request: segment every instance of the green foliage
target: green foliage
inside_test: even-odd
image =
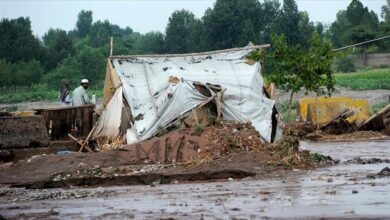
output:
[[[250,40],[255,43],[258,41],[257,34],[260,33],[264,23],[262,6],[260,2],[256,0],[237,1],[225,0],[217,0],[212,9],[209,8],[205,13],[203,18],[204,32],[204,49],[211,50],[229,48],[247,45]]]
[[[92,11],[82,10],[78,15],[75,29],[68,32],[58,29],[49,29],[43,37],[43,42],[32,34],[30,18],[4,19],[0,20],[0,89],[8,88],[12,89],[31,86],[40,83],[47,84],[49,90],[58,90],[59,82],[62,78],[69,78],[73,87],[77,86],[81,78],[89,78],[94,88],[100,87],[104,78],[106,60],[110,51],[110,37],[114,37],[113,55],[167,53],[186,53],[245,46],[251,41],[255,44],[271,43],[271,32],[285,36],[285,40],[274,37],[273,41],[278,41],[279,46],[274,46],[273,52],[276,57],[269,57],[265,62],[264,54],[252,53],[249,58],[263,61],[265,72],[269,71],[266,81],[273,81],[286,90],[297,91],[302,87],[309,91],[322,92],[323,85],[332,91],[332,79],[328,70],[329,46],[324,39],[331,40],[334,47],[338,47],[390,33],[390,0],[383,6],[381,15],[384,21],[379,22],[377,14],[365,7],[357,0],[353,0],[347,9],[339,12],[336,20],[329,28],[320,23],[313,25],[306,12],[299,11],[295,0],[283,0],[281,5],[280,0],[244,0],[216,0],[214,6],[206,11],[202,18],[196,18],[192,12],[185,10],[175,11],[170,17],[164,34],[159,32],[150,32],[143,34],[134,31],[129,27],[122,28],[105,20],[94,21]],[[387,52],[390,47],[390,38],[370,45],[370,47],[356,50],[366,52]],[[385,82],[367,81],[367,87],[386,87]],[[339,64],[341,71],[351,71],[348,61]]]
[[[49,86],[50,89],[56,89],[60,88],[60,83],[61,79],[66,78],[70,80],[70,85],[75,87],[75,86],[79,84],[80,80],[80,79],[85,78],[85,75],[81,74],[80,64],[79,63],[75,57],[69,57],[65,59],[64,59],[62,63],[61,64],[57,66],[57,68],[49,72],[43,77],[41,81]]]
[[[352,58],[348,57],[340,57],[342,58],[338,58],[335,60],[336,70],[338,72],[347,72],[345,73],[351,72],[355,72],[355,68],[354,61]]]
[[[106,57],[103,53],[103,52],[105,52],[98,48],[85,47],[81,50],[80,50],[78,54],[76,54],[75,58],[79,64],[80,75],[84,75],[85,77],[86,78],[92,80],[91,85],[95,84],[100,81],[103,80],[105,75]]]
[[[324,87],[326,88],[326,92],[330,95],[334,89],[334,84],[331,67],[333,60],[333,53],[329,43],[321,40],[317,34],[313,34],[309,47],[305,48],[298,46],[288,46],[286,39],[282,34],[280,36],[273,34],[272,39],[272,51],[269,53],[265,53],[264,59],[265,61],[265,68],[263,72],[270,82],[274,82],[278,88],[284,89],[285,91],[298,92],[302,87],[308,92],[310,91],[315,92],[320,95],[325,93]]]
[[[84,37],[88,35],[89,34],[92,27],[93,18],[92,17],[92,11],[88,11],[82,10],[78,15],[78,19],[76,24],[77,32],[78,37]]]
[[[209,112],[207,116],[208,122],[212,125],[214,125],[216,123],[217,119],[217,117]]]
[[[364,7],[362,3],[358,0],[352,0],[346,10],[342,10],[337,13],[337,17],[336,21],[332,23],[330,29],[330,33],[332,41],[334,47],[340,47],[361,42],[375,38],[378,33],[378,28],[379,22],[378,17],[373,11],[369,11],[367,7]]]
[[[1,90],[0,97],[0,103],[15,103],[25,101],[53,100],[57,98],[58,98],[59,93],[58,91],[48,90],[47,86],[43,84],[39,84],[29,87],[20,87],[9,89],[11,88]]]
[[[167,134],[167,131],[165,127],[160,125],[159,125],[157,129],[157,131],[156,136],[159,137],[163,136],[163,135]]]
[[[320,39],[317,33],[314,33],[310,41],[309,47],[304,47],[299,45],[293,46],[288,46],[287,41],[284,35],[272,34],[272,51],[269,53],[265,53],[263,59],[263,72],[262,72],[269,82],[274,82],[277,87],[289,92],[290,92],[290,97],[288,107],[287,121],[290,121],[291,105],[294,93],[298,92],[303,88],[307,92],[314,92],[320,95],[326,94],[331,95],[334,90],[334,80],[333,80],[331,67],[333,60],[333,53],[330,44]]]
[[[138,51],[141,51],[141,53],[150,54],[160,54],[164,52],[165,51],[164,44],[164,35],[160,32],[149,32],[147,33],[141,37],[137,46]]]
[[[199,42],[196,40],[199,34],[197,29],[199,21],[192,12],[187,11],[183,9],[184,10],[174,11],[169,20],[165,33],[166,34],[165,41],[165,48],[168,53],[184,53],[192,51],[197,47]]]
[[[78,85],[82,78],[86,78],[91,80],[91,86],[99,84],[104,80],[105,72],[105,57],[100,49],[91,47],[85,46],[75,56],[64,59],[62,63],[55,69],[46,74],[42,79],[42,82],[48,84],[50,88],[55,89],[59,88],[59,84],[61,79],[66,78],[70,80],[70,85]]]
[[[273,31],[277,34],[282,34],[286,37],[287,45],[292,46],[299,45],[303,46],[307,46],[314,31],[314,26],[313,22],[310,22],[307,12],[300,12],[295,1],[296,0],[283,0],[283,5],[279,15],[276,20],[274,26]]]
[[[382,6],[381,11],[381,16],[384,20],[386,22],[390,22],[390,0],[387,0],[385,5]]]
[[[43,75],[44,74],[44,70],[41,65],[39,61],[33,60],[27,62],[23,61],[18,62],[13,64],[8,62],[3,58],[0,62],[0,87],[6,87],[11,85],[14,86],[27,86],[38,82]]]
[[[0,23],[0,59],[4,59],[11,63],[15,63],[21,61],[25,61],[36,60],[43,61],[45,56],[45,51],[41,43],[33,34],[31,28],[31,23],[29,18],[20,17],[16,19],[2,19]]]
[[[296,121],[297,117],[297,102],[293,102],[291,108],[291,112],[289,117],[288,116],[288,103],[276,103],[276,107],[279,113],[282,115],[283,119],[285,119],[289,118],[290,122],[291,121]]]
[[[74,54],[74,49],[72,40],[70,38],[65,31],[58,29],[49,29],[49,30],[43,37],[44,44],[48,51],[48,55],[45,62],[46,69],[50,70],[56,67],[58,63],[59,63],[65,58],[73,54]]]
[[[325,162],[332,161],[332,158],[329,156],[325,156],[321,154],[315,153],[310,153],[310,160],[311,160],[315,162]]]
[[[58,100],[59,96],[59,90],[56,86],[56,89],[52,89],[45,84],[35,84],[31,86],[18,86],[10,88],[11,87],[4,88],[0,88],[0,103],[15,103],[27,101],[31,101],[52,100],[50,101]],[[102,92],[102,88],[95,89],[95,86],[88,90],[89,97],[95,92],[97,98],[101,98],[103,96]],[[11,109],[7,111],[14,111],[17,109]],[[70,88],[73,89],[75,88]]]
[[[358,90],[381,89],[390,89],[390,69],[375,69],[371,70],[360,71],[355,73],[346,73],[334,74],[335,78],[336,85],[342,86],[354,90]]]
[[[205,129],[203,124],[196,124],[194,127],[195,132],[199,135],[204,132],[204,128]]]
[[[388,105],[389,105],[389,102],[379,102],[381,103],[377,103],[371,106],[371,113],[374,114],[378,113],[381,110]]]

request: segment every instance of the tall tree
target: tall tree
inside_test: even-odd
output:
[[[276,24],[276,22],[280,15],[280,2],[277,0],[265,0],[261,6],[263,12],[259,14],[260,18],[260,21],[261,25],[259,39],[260,37],[259,43],[270,43],[271,41],[271,35],[274,30],[274,28]]]
[[[309,47],[295,46],[288,46],[287,39],[284,35],[272,34],[272,51],[264,54],[265,64],[265,71],[263,72],[266,78],[273,82],[280,88],[291,93],[288,105],[290,113],[293,95],[302,89],[302,88],[308,92],[314,92],[318,94],[326,94],[330,95],[334,90],[334,82],[332,76],[332,70],[333,54],[330,43],[321,39],[316,32],[311,37]]]
[[[387,0],[385,6],[384,4],[381,8],[381,16],[384,20],[386,22],[390,22],[390,0]]]
[[[45,46],[48,50],[45,65],[48,70],[52,69],[56,67],[58,63],[68,56],[73,54],[74,53],[74,49],[72,40],[68,37],[67,33],[63,30],[57,29],[49,29],[49,30],[43,37],[43,41]]]
[[[286,38],[287,44],[292,46],[297,45],[308,46],[310,43],[310,39],[314,30],[314,25],[309,19],[307,12],[300,12],[295,1],[296,0],[284,0],[282,8],[280,14],[277,18],[273,29],[275,33],[279,34],[283,34]]]
[[[88,35],[92,27],[93,18],[92,17],[92,11],[88,11],[82,10],[78,15],[78,19],[76,24],[77,34],[78,32],[78,37],[84,37]]]
[[[0,59],[4,58],[5,59],[10,62],[27,61],[36,59],[40,61],[44,60],[45,51],[41,43],[32,33],[31,27],[31,23],[29,18],[20,17],[16,19],[2,19],[0,23]]]
[[[183,53],[190,52],[194,45],[193,37],[196,30],[197,23],[201,21],[195,18],[195,16],[192,12],[184,10],[176,11],[170,16],[168,24],[166,28],[165,35],[166,33],[165,41],[166,51],[169,53]]]
[[[207,10],[203,18],[204,26],[204,42],[206,50],[210,50],[230,48],[240,46],[245,46],[251,41],[255,43],[260,42],[260,31],[262,27],[261,17],[260,17],[262,10],[260,2],[256,0],[248,0],[244,1],[236,0],[217,0],[214,5],[214,7]]]
[[[164,35],[160,32],[149,32],[144,35],[143,34],[138,44],[138,50],[145,54],[157,54],[164,53],[165,50],[164,45]]]
[[[283,0],[283,4],[281,12],[276,24],[274,28],[275,33],[280,34],[284,34],[288,45],[296,45],[299,41],[299,26],[300,16],[297,5],[295,1],[296,0]]]
[[[342,10],[338,12],[336,21],[331,24],[330,31],[332,42],[334,47],[340,47],[346,45],[357,43],[364,41],[369,40],[375,37],[378,33],[378,29],[379,21],[377,16],[374,11],[369,11],[367,7],[364,7],[362,3],[358,0],[352,0],[350,4],[348,5],[347,10]]]

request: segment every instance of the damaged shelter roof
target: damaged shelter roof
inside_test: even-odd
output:
[[[193,54],[118,56],[109,57],[106,79],[105,87],[109,86],[111,90],[105,88],[105,96],[107,91],[111,91],[109,99],[105,98],[106,109],[98,122],[94,137],[120,135],[120,131],[113,132],[113,128],[118,130],[122,123],[123,115],[120,110],[128,105],[128,112],[131,116],[126,134],[127,142],[135,142],[147,139],[155,135],[160,127],[167,127],[185,114],[198,106],[208,102],[217,96],[221,96],[220,103],[222,117],[226,120],[245,122],[250,121],[259,133],[261,138],[267,142],[271,142],[273,108],[275,101],[267,98],[263,89],[263,79],[260,73],[261,67],[260,63],[247,62],[246,56],[252,51],[268,47],[264,46],[247,46],[247,47]],[[194,82],[203,84],[212,95],[207,97],[195,88]],[[216,85],[222,88],[220,93],[210,88]],[[281,129],[277,129],[276,136],[280,135]]]

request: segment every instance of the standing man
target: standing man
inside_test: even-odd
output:
[[[82,79],[79,87],[74,90],[73,92],[73,96],[72,105],[75,106],[80,106],[84,105],[89,104],[91,103],[89,99],[89,97],[86,91],[88,89],[88,85],[89,83],[88,79]]]

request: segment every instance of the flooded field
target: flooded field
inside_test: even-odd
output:
[[[377,175],[384,167],[390,167],[390,140],[384,141],[356,142],[335,142],[323,143],[301,142],[301,148],[327,155],[339,161],[336,165],[311,171],[292,170],[289,174],[275,177],[271,179],[262,179],[261,176],[239,180],[231,179],[221,182],[161,185],[93,188],[50,189],[44,190],[4,189],[0,192],[0,213],[8,219],[40,219],[44,218],[61,219],[95,218],[100,219],[159,219],[163,218],[194,219],[236,218],[257,219],[262,217],[291,218],[347,217],[356,218],[362,217],[377,218],[390,218],[390,175]]]

